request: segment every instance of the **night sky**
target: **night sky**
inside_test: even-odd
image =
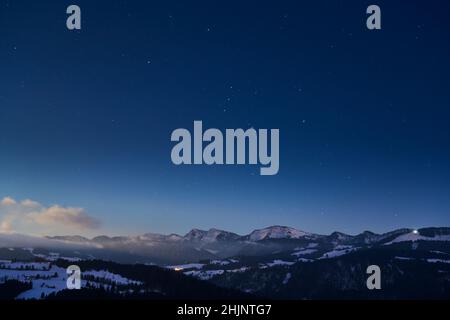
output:
[[[48,207],[55,205],[80,208],[100,222],[100,227],[72,232],[89,235],[104,234],[184,233],[195,227],[207,229],[213,227],[243,233],[271,225],[287,225],[315,233],[376,231],[383,232],[402,227],[450,226],[450,1],[443,1],[188,1],[50,1],[0,0],[0,198],[10,197],[16,201],[30,199]],[[193,120],[202,120],[204,128],[280,128],[280,172],[274,176],[259,176],[259,165],[235,166],[174,166],[171,161],[171,132],[178,128],[193,129]],[[80,5],[82,12],[82,31],[69,31],[66,27],[66,7],[71,4]],[[366,7],[371,4],[380,5],[382,14],[382,30],[369,31],[366,27]],[[51,230],[29,224],[13,231],[28,233],[62,233],[56,224]]]

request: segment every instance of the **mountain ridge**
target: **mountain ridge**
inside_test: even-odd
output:
[[[48,252],[57,252],[64,256],[85,259],[95,258],[128,263],[149,263],[161,265],[173,265],[198,262],[204,260],[218,260],[242,256],[268,256],[283,252],[303,258],[307,258],[309,252],[317,252],[313,255],[316,259],[345,254],[350,251],[373,246],[387,246],[405,242],[432,241],[450,241],[450,227],[436,227],[417,229],[403,228],[380,234],[367,231],[354,235],[337,232],[327,235],[315,234],[284,226],[272,226],[255,230],[246,235],[241,235],[231,232],[213,228],[206,230],[194,229],[182,236],[175,234],[164,235],[151,233],[135,236],[98,236],[90,239],[79,236],[60,236],[36,238],[25,236],[0,234],[0,248],[25,248],[44,249]]]
[[[87,241],[92,241],[120,239],[128,239],[137,238],[153,240],[159,239],[188,240],[201,240],[207,237],[207,239],[216,238],[220,235],[229,235],[237,240],[258,241],[270,239],[298,239],[304,237],[318,238],[323,237],[350,238],[365,236],[387,236],[395,234],[411,232],[414,230],[425,230],[432,229],[441,230],[450,229],[450,227],[424,227],[419,229],[405,228],[400,228],[390,231],[382,233],[378,233],[368,230],[362,232],[354,235],[341,232],[335,231],[328,235],[307,232],[291,227],[278,225],[275,225],[260,229],[256,229],[245,235],[240,235],[236,233],[216,228],[211,228],[207,230],[193,228],[183,236],[175,233],[167,234],[151,233],[145,233],[141,235],[133,236],[112,236],[100,235],[89,239],[89,238],[78,235],[62,236],[45,236],[45,238],[55,240],[80,242]],[[214,233],[219,235],[215,237],[210,236]]]

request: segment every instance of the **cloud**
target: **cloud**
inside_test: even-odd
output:
[[[35,201],[28,199],[22,200],[20,204],[25,207],[32,208],[38,208],[42,205],[41,204]]]
[[[70,207],[66,208],[56,205],[49,207],[37,212],[33,212],[28,214],[28,218],[37,223],[41,225],[54,225],[61,224],[65,226],[71,226],[77,229],[97,229],[100,225],[99,221],[91,217],[86,213],[84,209],[80,208],[72,208]]]
[[[1,202],[0,202],[2,206],[12,206],[16,204],[16,201],[10,197],[4,197]]]
[[[59,205],[45,206],[38,202],[28,199],[23,200],[19,202],[9,197],[5,197],[0,203],[0,232],[30,232],[28,231],[36,232],[43,231],[53,233],[52,231],[56,230],[59,232],[82,231],[99,229],[100,225],[100,221],[89,215],[83,208],[71,207],[64,207]]]
[[[13,231],[11,222],[7,220],[5,220],[0,223],[0,232],[5,233],[11,233]]]

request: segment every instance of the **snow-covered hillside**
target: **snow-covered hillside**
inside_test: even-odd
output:
[[[13,262],[4,260],[0,262],[0,284],[10,280],[15,280],[27,283],[31,283],[32,288],[18,295],[15,299],[41,299],[51,294],[67,289],[67,280],[68,276],[65,269],[57,266],[49,262],[29,262]],[[103,270],[85,270],[82,274],[82,287],[91,286],[99,288],[100,287],[107,289],[113,284],[126,285],[132,284],[137,285],[142,284],[139,281],[131,280],[116,274]]]
[[[298,239],[307,236],[312,236],[312,234],[292,228],[288,227],[280,226],[274,226],[263,229],[253,231],[248,237],[250,241],[259,241],[267,239]]]

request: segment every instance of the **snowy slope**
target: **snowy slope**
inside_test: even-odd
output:
[[[433,237],[429,237],[421,235],[419,232],[415,231],[409,233],[401,235],[397,237],[393,240],[386,243],[386,245],[390,245],[390,244],[409,241],[413,241],[413,242],[421,240],[424,241],[450,241],[450,235],[434,235]]]
[[[249,241],[259,241],[267,239],[299,239],[306,236],[311,236],[312,234],[292,228],[288,227],[280,226],[275,226],[253,231],[249,236]]]

